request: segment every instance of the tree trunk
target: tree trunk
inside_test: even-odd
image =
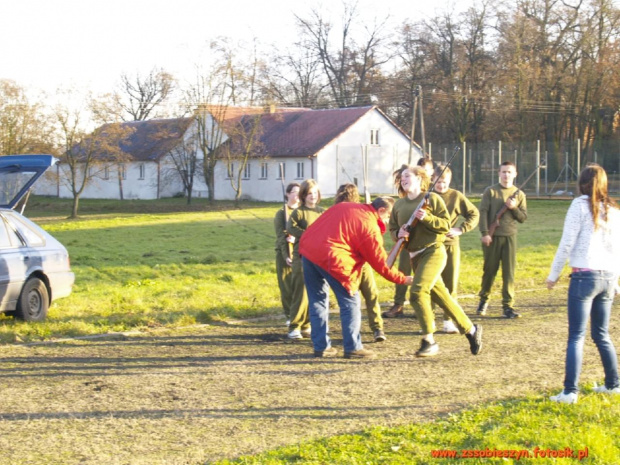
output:
[[[79,195],[74,195],[72,205],[72,212],[70,218],[74,219],[78,217],[79,199],[80,198]]]

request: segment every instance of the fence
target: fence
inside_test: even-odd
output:
[[[517,166],[518,176],[516,182],[517,186],[540,166],[539,173],[533,176],[523,190],[531,195],[547,196],[558,195],[576,195],[576,183],[579,171],[588,163],[593,162],[600,164],[607,172],[609,180],[609,189],[611,193],[620,193],[620,141],[608,141],[602,144],[595,150],[583,151],[579,142],[568,145],[566,150],[558,149],[552,151],[541,148],[553,146],[552,144],[544,144],[539,141],[508,143],[498,141],[478,144],[459,143],[461,149],[451,165],[452,175],[451,186],[470,195],[480,195],[487,186],[498,182],[497,172],[502,161],[513,161]],[[427,149],[435,162],[443,163],[451,157],[455,144],[434,146],[429,142]]]

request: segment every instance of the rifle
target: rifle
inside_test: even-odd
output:
[[[461,147],[456,146],[451,157],[444,167],[440,174],[430,186],[419,205],[417,206],[412,215],[405,225],[410,232],[417,224],[419,220],[415,215],[421,210],[427,208],[430,194],[433,190],[435,185],[442,176],[445,170],[452,162],[459,151]],[[400,237],[391,249],[387,259],[387,265],[391,268],[409,239],[402,237]]]
[[[285,218],[285,226],[288,222],[289,217],[287,209],[287,202],[286,189],[284,177],[284,168],[282,163],[279,164],[280,169],[282,189],[284,204],[283,206]],[[287,241],[288,247],[288,259],[292,258],[293,244]]]
[[[512,199],[516,198],[517,195],[538,170],[540,168],[540,164],[536,168],[520,186],[516,189],[514,193],[509,196],[504,204],[497,213],[493,222],[489,225],[488,234],[489,236],[493,237],[494,233],[500,224],[500,220],[505,213],[508,209],[506,202]]]

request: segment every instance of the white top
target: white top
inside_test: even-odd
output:
[[[589,206],[589,196],[583,195],[573,200],[566,215],[562,237],[552,264],[548,280],[554,282],[558,280],[568,258],[571,267],[578,268],[586,268],[594,270],[610,271],[616,274],[620,274],[620,210],[610,207],[608,222],[603,221],[602,210],[598,229],[594,231],[594,224]]]

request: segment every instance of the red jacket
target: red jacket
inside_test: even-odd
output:
[[[366,261],[380,274],[390,281],[399,284],[405,284],[405,276],[399,271],[392,271],[386,264],[387,255],[383,247],[383,239],[382,235],[385,231],[385,226],[372,205],[344,202],[335,205],[322,214],[305,232],[300,240],[299,249],[300,255],[327,271],[330,275],[336,279],[353,295],[358,289],[362,267]]]

